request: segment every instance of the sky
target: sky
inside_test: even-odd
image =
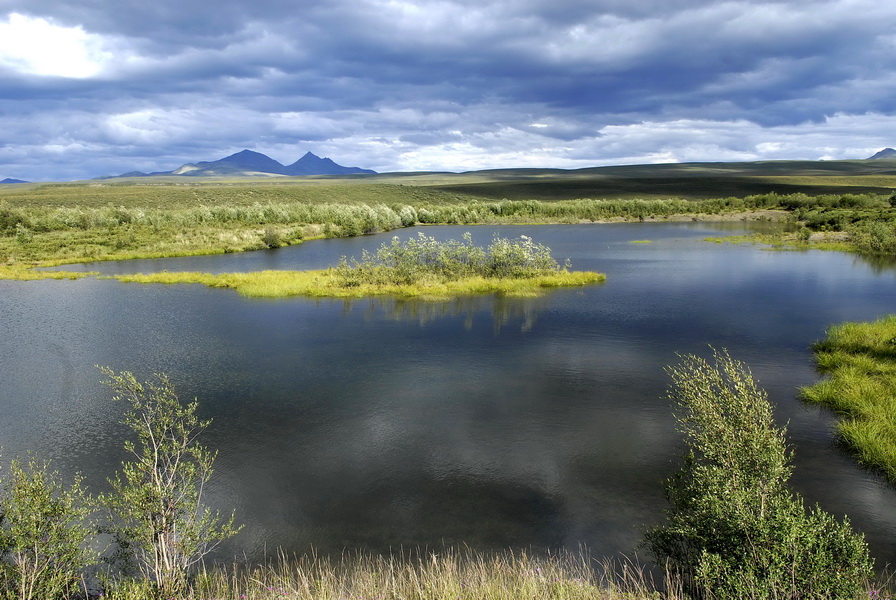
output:
[[[168,171],[188,162],[211,161],[248,148],[289,165],[308,151],[340,163],[384,172],[534,167],[580,168],[605,165],[674,162],[865,158],[885,147],[896,146],[896,3],[889,0],[742,0],[717,2],[692,0],[107,0],[0,0],[0,177],[42,181],[78,180],[133,171]]]

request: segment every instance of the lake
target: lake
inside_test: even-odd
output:
[[[579,269],[607,273],[604,285],[554,291],[534,300],[481,297],[436,303],[388,300],[246,299],[231,291],[194,286],[137,285],[105,280],[0,282],[0,411],[0,443],[4,459],[30,450],[65,473],[82,471],[91,490],[100,491],[123,457],[122,406],[112,403],[96,364],[140,375],[167,372],[183,399],[199,398],[202,416],[215,419],[202,441],[219,452],[208,500],[247,525],[217,556],[261,560],[282,548],[289,552],[396,549],[466,544],[475,549],[531,548],[536,551],[586,546],[597,555],[633,554],[642,528],[660,521],[665,505],[661,482],[676,470],[683,446],[665,393],[669,381],[663,369],[684,352],[710,356],[710,344],[747,363],[768,394],[796,452],[793,486],[808,499],[864,530],[880,567],[896,558],[896,489],[861,469],[835,445],[830,411],[800,403],[797,388],[818,381],[809,347],[832,323],[875,319],[896,310],[896,270],[841,253],[769,251],[758,246],[708,243],[702,238],[746,231],[743,223],[690,223],[427,227],[420,231],[444,240],[471,231],[477,243],[488,244],[494,232],[506,237],[527,234]],[[233,255],[109,263],[68,267],[115,273],[166,270],[234,271],[321,268],[392,239],[416,236],[414,229],[364,237],[316,241],[290,248]]]

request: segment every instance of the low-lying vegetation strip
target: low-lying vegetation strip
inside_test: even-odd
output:
[[[896,482],[896,315],[890,315],[874,322],[864,323],[845,323],[830,328],[825,339],[813,346],[818,367],[828,377],[815,385],[804,388],[801,393],[805,400],[822,404],[835,410],[841,417],[837,427],[838,436],[857,456],[862,464],[882,471],[892,481]]]
[[[402,298],[416,298],[426,300],[439,300],[461,296],[485,294],[494,294],[519,297],[540,295],[550,288],[579,286],[603,282],[606,278],[603,274],[591,272],[561,272],[522,279],[490,279],[482,277],[470,277],[449,281],[423,281],[413,284],[362,283],[347,287],[333,269],[310,271],[263,271],[259,272],[214,274],[195,272],[178,272],[114,276],[122,282],[150,283],[200,283],[211,287],[230,288],[247,297],[264,298],[275,298],[295,296],[343,298],[359,298],[373,296],[392,296]]]
[[[496,237],[488,248],[474,246],[468,233],[461,242],[454,240],[441,242],[422,234],[416,239],[412,238],[403,244],[396,236],[390,244],[383,244],[375,254],[365,252],[360,261],[343,259],[337,267],[324,270],[304,271],[267,271],[244,273],[213,274],[192,272],[169,272],[116,276],[119,281],[146,283],[199,283],[214,287],[231,288],[246,296],[267,298],[293,296],[349,298],[384,295],[435,300],[459,296],[490,293],[509,296],[530,296],[542,293],[549,288],[586,285],[604,281],[605,275],[593,272],[575,272],[561,267],[552,256],[549,248],[524,236],[517,240]]]

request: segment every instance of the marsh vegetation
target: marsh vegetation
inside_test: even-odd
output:
[[[829,328],[826,338],[816,343],[814,349],[818,368],[827,377],[817,384],[803,389],[801,394],[805,400],[830,407],[840,416],[836,431],[842,441],[866,467],[880,470],[892,481],[896,481],[896,315],[890,315],[873,322],[840,324]]]

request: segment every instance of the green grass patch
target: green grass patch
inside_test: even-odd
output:
[[[847,323],[831,327],[826,338],[813,346],[819,370],[829,376],[816,385],[802,389],[802,396],[805,400],[830,407],[841,416],[837,429],[839,437],[856,455],[863,465],[882,470],[891,481],[896,481],[896,315],[891,315],[877,321],[866,323]]]
[[[428,300],[441,300],[461,296],[488,294],[521,297],[541,295],[551,288],[588,285],[603,282],[606,276],[596,272],[564,271],[527,278],[487,278],[480,276],[473,276],[455,280],[443,281],[433,278],[424,278],[412,284],[384,283],[364,283],[347,287],[335,269],[306,271],[265,271],[246,273],[213,274],[196,272],[166,272],[151,274],[119,275],[112,278],[125,282],[174,284],[179,283],[198,283],[213,287],[230,288],[247,297],[264,298],[277,298],[295,296],[343,298],[358,298],[372,296],[390,296]]]
[[[632,240],[628,243],[637,244],[648,244],[652,243],[652,240]]]

